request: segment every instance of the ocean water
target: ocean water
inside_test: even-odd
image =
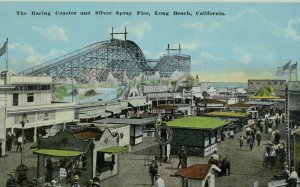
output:
[[[210,86],[217,88],[243,88],[247,89],[248,87],[248,82],[209,82]]]

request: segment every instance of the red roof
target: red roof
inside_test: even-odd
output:
[[[179,176],[187,178],[192,179],[202,180],[206,178],[206,177],[210,171],[212,167],[212,165],[210,164],[196,164],[191,166],[180,170],[175,173],[176,176]]]
[[[84,140],[88,140],[94,138],[97,140],[101,140],[100,139],[102,135],[102,133],[90,131],[85,131],[87,132],[79,132],[74,134],[75,138],[76,138]]]

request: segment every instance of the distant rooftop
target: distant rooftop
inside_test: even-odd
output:
[[[118,118],[108,118],[104,119],[95,121],[93,122],[98,123],[115,124],[127,124],[140,125],[151,124],[156,122],[156,118],[148,118],[140,119],[126,118],[122,119]]]
[[[206,178],[211,169],[216,169],[214,170],[220,171],[220,168],[216,167],[215,165],[205,164],[196,164],[191,166],[180,170],[175,173],[176,176],[179,176],[190,179],[202,180]]]
[[[219,127],[228,123],[228,121],[217,119],[219,118],[207,117],[186,117],[182,118],[179,118],[172,121],[167,122],[167,125],[171,127],[178,128],[184,128],[201,129],[213,129]]]
[[[93,139],[93,138],[97,140],[101,140],[99,139],[101,138],[103,133],[90,131],[85,131],[87,132],[79,132],[74,134],[75,137],[82,140],[86,140]]]

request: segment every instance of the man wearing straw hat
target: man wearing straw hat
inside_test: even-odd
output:
[[[16,181],[15,174],[14,172],[10,172],[7,174],[9,177],[6,182],[6,187],[16,187],[17,185]]]
[[[288,179],[287,180],[288,185],[286,186],[291,187],[297,187],[297,182],[298,176],[297,172],[296,172],[294,167],[291,167],[291,173]]]
[[[79,180],[80,179],[78,175],[74,175],[73,180],[71,186],[72,187],[80,187]]]

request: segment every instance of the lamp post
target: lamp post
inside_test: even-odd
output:
[[[22,115],[22,119],[20,123],[21,123],[22,127],[22,135],[21,150],[21,166],[23,163],[23,152],[24,138],[24,127],[26,122],[28,122],[27,117],[27,116],[25,113]]]

